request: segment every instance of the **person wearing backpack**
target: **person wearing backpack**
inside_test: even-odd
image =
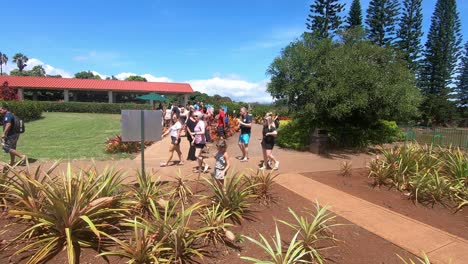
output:
[[[0,106],[0,112],[3,116],[3,126],[2,143],[4,152],[10,154],[10,161],[9,165],[12,166],[15,164],[15,157],[19,157],[21,160],[20,166],[24,164],[26,160],[26,156],[22,154],[16,150],[17,142],[20,135],[20,131],[18,127],[15,128],[15,123],[19,124],[19,118],[14,115],[10,110],[8,106]],[[5,167],[4,170],[5,172]]]
[[[276,129],[278,129],[280,125],[280,122],[278,113],[276,112],[274,117],[273,118],[273,119]]]

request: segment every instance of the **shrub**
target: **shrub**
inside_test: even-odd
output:
[[[106,140],[106,144],[105,151],[108,153],[113,153],[111,154],[120,153],[135,153],[140,151],[141,149],[141,143],[139,142],[123,142],[122,140],[122,136],[120,135],[116,135],[115,137],[109,138]],[[146,141],[145,143],[145,147],[149,146],[153,144],[154,143],[150,141]]]
[[[324,246],[327,241],[335,242],[336,240],[331,230],[332,227],[340,225],[332,222],[336,216],[329,212],[329,206],[321,207],[319,203],[316,201],[315,209],[315,213],[309,213],[311,217],[310,219],[305,217],[299,216],[291,209],[289,207],[289,211],[297,222],[293,223],[290,223],[280,220],[280,222],[290,227],[299,234],[298,241],[306,253],[307,261],[313,261],[313,263],[323,263],[324,259],[321,254],[320,251]]]
[[[1,106],[2,105],[9,106],[11,111],[12,112],[26,122],[37,120],[41,118],[43,110],[42,106],[39,102],[31,101],[0,101]]]
[[[251,188],[252,192],[260,203],[264,205],[268,205],[276,200],[273,193],[273,186],[276,184],[274,180],[279,174],[273,175],[273,171],[267,172],[263,170],[257,170],[256,174],[251,173],[251,174],[246,176],[245,178],[248,184]]]
[[[230,215],[226,209],[221,209],[219,204],[209,207],[206,207],[200,215],[200,222],[206,230],[204,233],[204,244],[213,243],[211,244],[216,245],[219,243],[225,243],[225,239],[234,240],[235,238],[231,231],[227,230],[234,225],[227,223]]]
[[[343,161],[340,168],[340,175],[344,177],[351,177],[352,175],[352,163],[348,161]]]
[[[330,141],[331,145],[337,147],[365,147],[371,144],[378,144],[391,143],[399,140],[403,138],[403,134],[394,121],[379,120],[377,123],[367,128],[350,126],[339,126],[329,129]]]
[[[29,242],[15,254],[38,248],[27,263],[41,263],[66,248],[69,264],[78,263],[80,247],[89,247],[97,249],[110,245],[105,239],[108,233],[115,231],[118,220],[124,216],[125,209],[119,209],[120,195],[107,196],[106,190],[110,189],[105,185],[118,182],[121,175],[108,171],[104,174],[86,173],[74,173],[69,164],[67,172],[54,180],[47,175],[43,177],[44,181],[38,181],[36,176],[29,175],[28,173],[11,170],[16,178],[35,187],[35,193],[25,198],[24,193],[29,192],[29,188],[18,185],[11,185],[11,192],[24,195],[17,196],[9,213],[10,214],[29,221],[32,225],[16,238],[25,240]],[[41,206],[32,209],[28,203],[37,197],[41,197]]]
[[[278,133],[277,142],[278,146],[298,150],[304,150],[308,149],[309,145],[309,141],[310,135],[309,129],[302,125],[295,119],[289,123],[284,126],[280,125],[280,132]]]
[[[165,259],[161,257],[165,251],[169,250],[163,247],[163,241],[155,241],[155,236],[150,231],[150,224],[144,219],[135,217],[133,220],[126,220],[121,226],[133,229],[133,236],[126,240],[122,240],[115,237],[107,236],[118,245],[118,249],[102,253],[98,256],[118,256],[128,258],[128,263],[163,263]]]
[[[376,159],[372,160],[369,165],[369,177],[373,179],[375,185],[383,185],[396,188],[407,193],[410,197],[418,202],[434,204],[439,203],[446,204],[450,201],[458,205],[459,209],[467,204],[468,196],[468,189],[467,185],[468,173],[468,156],[460,150],[435,148],[431,146],[421,146],[417,144],[409,144],[401,146],[397,146],[389,150],[381,149],[382,158],[378,155]]]
[[[171,199],[180,199],[180,200],[183,204],[187,204],[190,202],[191,198],[193,195],[193,193],[188,183],[189,181],[180,176],[176,176],[175,178],[175,182],[172,184],[172,188]],[[180,175],[180,170],[179,173]]]
[[[79,102],[62,102],[46,101],[36,102],[41,105],[44,111],[51,112],[63,112],[86,113],[97,113],[116,114],[120,114],[122,110],[137,109],[147,110],[152,109],[151,105],[147,104],[121,103],[101,103]]]
[[[135,215],[139,215],[148,218],[152,213],[152,209],[155,208],[156,204],[163,204],[162,199],[166,192],[161,186],[159,179],[153,180],[153,175],[149,173],[142,173],[138,171],[137,174],[137,182],[130,186],[129,201],[127,202],[130,206]]]
[[[240,257],[242,259],[256,263],[281,264],[307,263],[301,259],[308,253],[304,249],[302,245],[297,239],[299,232],[294,235],[287,248],[288,249],[284,249],[283,242],[277,226],[276,227],[276,232],[275,239],[273,239],[273,247],[264,236],[260,234],[261,241],[258,241],[250,237],[245,237],[250,241],[260,247],[268,256],[270,261],[262,260],[250,257]]]
[[[233,222],[240,223],[244,218],[249,217],[251,213],[248,209],[250,206],[249,199],[256,197],[252,192],[252,186],[249,186],[243,179],[244,176],[241,174],[236,175],[232,175],[231,177],[227,177],[222,184],[219,183],[213,179],[205,179],[213,193],[210,198],[215,202],[219,204],[222,210],[226,210]]]

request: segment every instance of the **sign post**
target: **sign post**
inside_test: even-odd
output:
[[[145,124],[144,112],[145,111],[141,110],[140,120],[141,124],[141,166],[142,170],[141,172],[143,176],[144,178],[145,176],[145,161],[144,157],[145,143],[145,129],[144,122]]]
[[[122,120],[122,142],[140,142],[141,146],[141,165],[142,175],[145,176],[145,158],[144,154],[145,148],[145,141],[160,141],[162,134],[162,110],[122,110],[121,114]]]

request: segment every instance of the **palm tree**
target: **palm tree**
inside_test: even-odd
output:
[[[16,63],[18,68],[21,73],[26,66],[27,66],[26,62],[29,60],[27,56],[26,56],[21,53],[16,53],[13,58],[13,62]]]
[[[1,52],[0,53],[0,76],[3,75],[3,71],[2,67],[4,63],[6,65],[8,61],[8,59],[7,55]]]

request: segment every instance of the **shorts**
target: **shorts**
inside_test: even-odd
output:
[[[217,133],[219,137],[225,137],[225,131],[223,126],[218,126],[217,129]]]
[[[269,142],[268,143],[264,141],[262,141],[261,144],[262,148],[269,150],[272,150],[274,147],[275,143]]]
[[[247,133],[245,134],[240,134],[239,138],[239,142],[243,144],[249,144],[250,136],[251,135]]]
[[[220,180],[224,180],[225,176],[223,172],[222,174],[222,171],[217,169],[214,170],[216,171],[212,173],[212,175],[215,179]]]
[[[178,138],[171,136],[171,144],[175,145],[179,145],[181,141],[181,138],[180,137]]]
[[[17,133],[10,135],[5,138],[3,146],[3,149],[5,153],[10,153],[11,150],[16,150],[17,142],[19,138],[19,134]]]
[[[202,149],[205,147],[205,144],[196,144],[195,142],[194,146],[195,144],[195,148]]]

